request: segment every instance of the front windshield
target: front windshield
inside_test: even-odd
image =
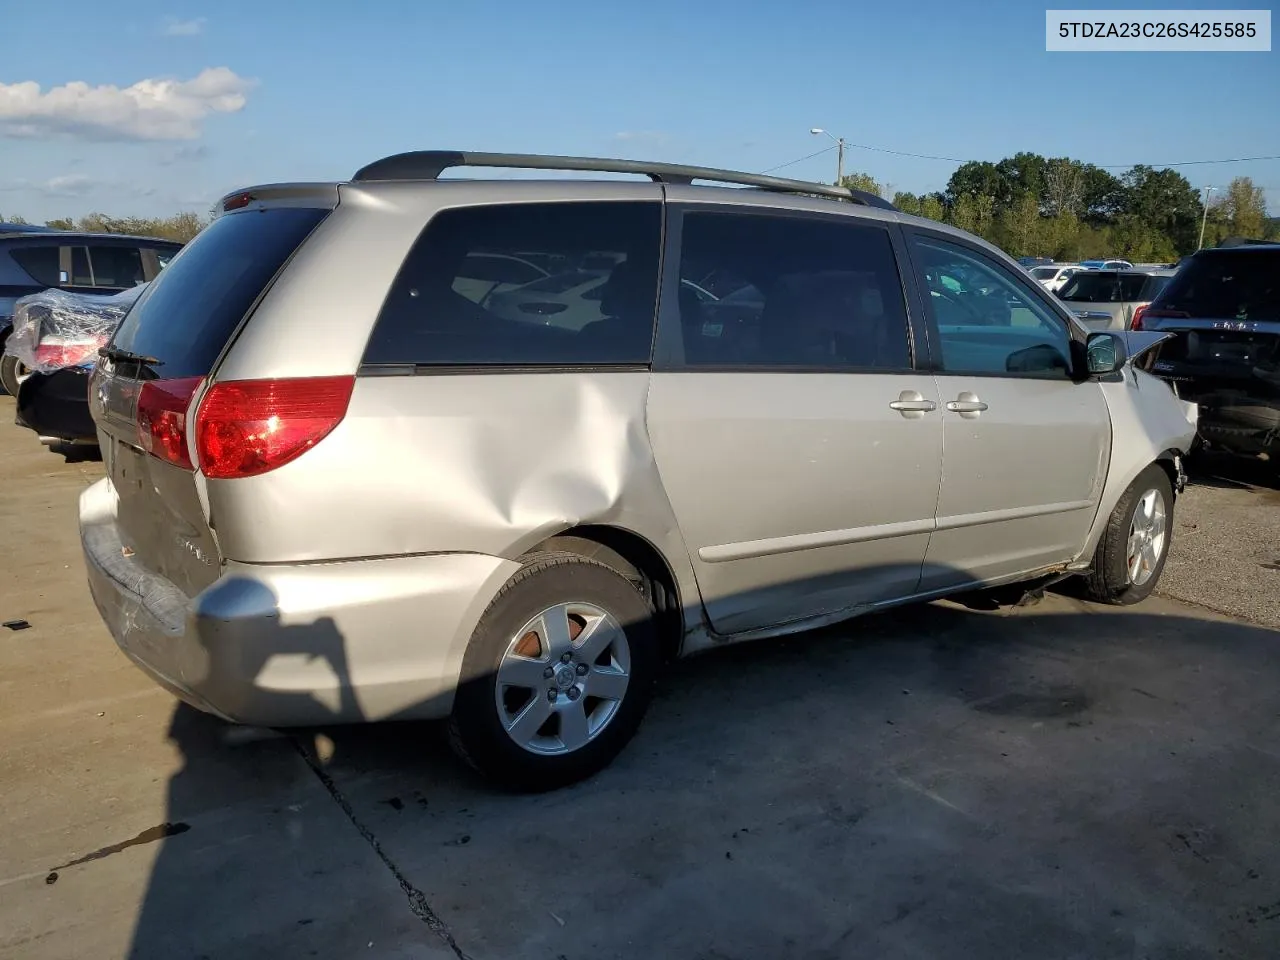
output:
[[[1058,268],[1054,267],[1036,267],[1030,271],[1032,277],[1038,280],[1044,280],[1053,279],[1058,272]]]

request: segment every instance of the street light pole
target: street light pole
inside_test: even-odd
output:
[[[1202,188],[1204,197],[1202,204],[1202,223],[1198,245],[1198,249],[1203,249],[1203,244],[1207,218],[1208,206],[1207,202],[1209,193],[1213,192],[1217,188],[1210,186],[1205,186]]]
[[[815,128],[810,129],[811,135],[826,135],[836,143],[837,147],[837,179],[835,183],[836,187],[842,185],[843,177],[843,164],[846,141],[841,137],[836,137],[823,128]]]

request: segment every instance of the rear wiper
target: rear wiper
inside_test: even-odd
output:
[[[164,362],[154,357],[138,354],[118,348],[107,346],[99,349],[98,354],[102,357],[117,362],[129,362],[153,366],[161,366]]]

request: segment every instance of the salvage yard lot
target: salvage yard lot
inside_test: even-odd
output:
[[[993,608],[984,598],[901,610],[791,640],[739,647],[679,665],[664,682],[642,731],[618,761],[592,781],[553,794],[519,798],[490,791],[452,761],[434,724],[307,732],[286,737],[233,729],[175,704],[118,654],[89,601],[75,530],[76,496],[102,469],[47,451],[12,423],[13,400],[0,397],[0,620],[27,619],[30,629],[0,631],[0,957],[124,957],[624,958],[865,957],[1269,957],[1280,935],[1280,493],[1241,482],[1213,463],[1179,504],[1175,545],[1159,599],[1119,612],[1053,594],[1034,606]]]

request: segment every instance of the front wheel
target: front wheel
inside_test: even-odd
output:
[[[1174,497],[1171,483],[1166,472],[1158,464],[1151,464],[1139,475],[1114,508],[1095,553],[1093,569],[1086,579],[1089,598],[1099,602],[1120,605],[1136,604],[1151,594],[1160,579],[1172,540]]]
[[[572,554],[554,553],[531,557],[497,595],[481,618],[464,656],[463,670],[450,721],[450,740],[460,756],[485,776],[510,788],[536,791],[554,789],[592,775],[612,761],[635,733],[647,708],[660,661],[653,606],[635,584],[608,565]]]

